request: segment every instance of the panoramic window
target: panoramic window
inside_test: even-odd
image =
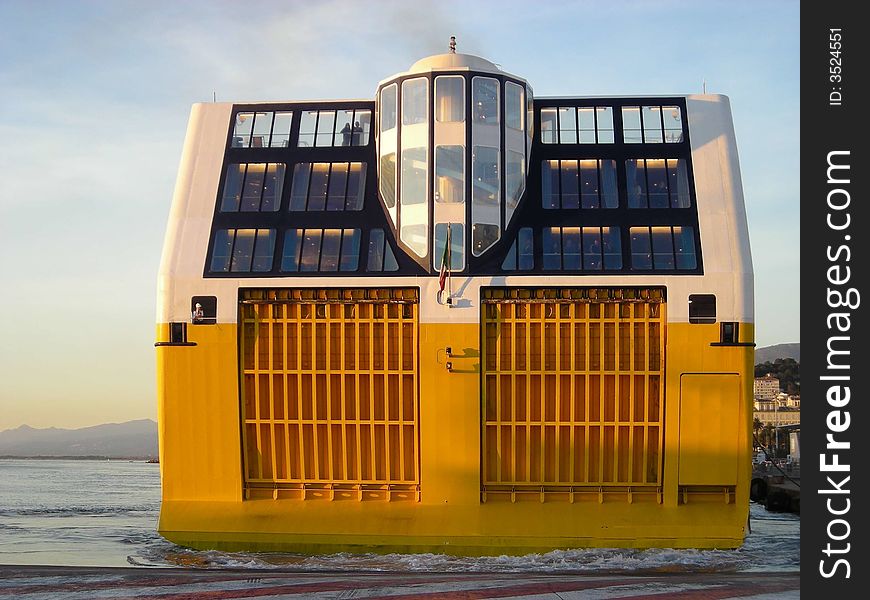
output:
[[[694,233],[693,228],[689,226],[660,227],[630,227],[631,251],[631,269],[636,270],[693,270],[697,268]]]
[[[240,112],[236,114],[231,146],[237,148],[287,147],[289,143],[290,128],[292,123],[293,112]]]
[[[484,124],[499,124],[499,83],[497,79],[485,77],[474,77],[472,80],[472,101],[473,121]]]
[[[220,205],[220,212],[274,212],[279,210],[286,166],[282,163],[243,163],[241,164],[228,164],[227,168]]]
[[[436,202],[447,203],[461,203],[465,201],[465,148],[461,145],[436,145],[435,150],[435,186],[434,197]]]
[[[356,211],[362,210],[364,202],[366,164],[357,162],[341,162],[337,163],[298,163],[294,169],[289,210],[294,211],[341,211],[345,210]]]
[[[359,257],[361,233],[359,229],[290,229],[285,232],[283,254],[280,267],[283,272],[340,272],[357,271],[359,264]]]
[[[624,143],[678,143],[683,141],[683,127],[680,107],[675,106],[628,106],[622,107]]]
[[[543,270],[561,270],[566,271],[589,270],[618,270],[622,268],[620,232],[618,227],[546,227],[542,230]]]
[[[422,257],[426,256],[428,248],[428,229],[427,178],[428,168],[426,147],[417,147],[413,148],[403,148],[401,154],[401,191],[400,195],[401,215],[401,228],[400,237],[418,256]]]
[[[522,131],[524,127],[524,88],[508,81],[505,85],[505,117],[506,127]]]
[[[614,143],[613,107],[601,106],[590,106],[588,107],[546,107],[541,109],[541,141],[546,144],[607,144]]]
[[[578,209],[617,208],[618,202],[617,180],[615,160],[546,160],[542,162],[542,206],[547,209]]]
[[[271,272],[276,238],[274,229],[223,229],[215,232],[210,269],[213,273],[228,272]]]
[[[298,147],[314,147],[366,146],[369,142],[371,123],[371,109],[340,109],[338,110],[325,110],[306,111],[301,114]]]
[[[502,265],[502,270],[512,271],[516,270],[525,271],[534,269],[534,259],[533,232],[532,228],[525,227],[518,230],[517,237],[511,246]]]
[[[626,175],[628,208],[687,208],[691,206],[687,168],[685,159],[627,159],[626,164]]]
[[[511,150],[507,150],[506,155],[505,174],[506,196],[506,206],[508,215],[512,214],[514,210],[517,206],[525,188],[525,159],[522,153]]]
[[[460,76],[440,76],[435,78],[435,117],[438,122],[463,122],[465,118],[464,85],[464,78]]]
[[[500,184],[499,161],[500,154],[499,149],[485,146],[474,146],[472,156],[472,252],[474,256],[479,256],[497,241],[500,236],[500,199]]]
[[[402,125],[410,125],[427,122],[428,114],[428,104],[427,100],[428,88],[428,80],[425,78],[415,78],[406,80],[402,82]]]
[[[398,264],[390,244],[386,239],[385,234],[383,229],[378,228],[370,230],[369,237],[369,245],[366,271],[371,272],[389,272],[398,270]]]

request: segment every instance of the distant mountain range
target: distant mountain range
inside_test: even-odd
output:
[[[157,423],[149,418],[121,423],[114,423],[75,429],[44,428],[38,429],[23,425],[18,428],[0,431],[0,456],[31,457],[94,457],[117,458],[158,458]]]
[[[755,349],[755,364],[759,364],[767,362],[773,362],[779,358],[791,358],[800,363],[800,343],[785,343],[766,347]]]

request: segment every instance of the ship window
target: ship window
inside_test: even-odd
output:
[[[368,144],[371,119],[371,110],[360,110],[347,109],[336,111],[335,130],[332,145],[337,147],[344,146],[364,146]]]
[[[435,78],[435,117],[438,122],[463,122],[465,118],[464,85],[464,78],[460,76],[440,76]]]
[[[270,141],[270,137],[272,125],[273,112],[256,112],[255,116],[251,141],[251,147],[256,148],[268,147]]]
[[[542,233],[543,251],[543,266],[544,270],[561,270],[561,229],[557,227],[544,228]]]
[[[290,130],[292,123],[293,112],[276,112],[274,116],[274,121],[270,143],[270,147],[289,147]]]
[[[623,268],[622,261],[621,236],[619,227],[602,227],[601,232],[603,243],[603,260],[605,270],[618,270]]]
[[[685,159],[667,159],[667,167],[669,182],[669,188],[671,200],[671,205],[676,208],[687,208],[691,206],[689,191],[687,165]]]
[[[622,107],[623,129],[624,143],[643,143],[641,124],[640,111],[639,107]]]
[[[622,108],[624,139],[625,143],[680,143],[684,140],[681,110],[678,106],[627,106]]]
[[[481,77],[474,77],[472,80],[472,99],[473,121],[484,124],[499,124],[499,81],[493,78]]]
[[[437,145],[435,149],[435,201],[443,203],[464,203],[465,184],[464,165],[465,147],[460,145]]]
[[[500,184],[499,161],[500,153],[497,148],[482,146],[474,146],[472,157],[472,251],[475,256],[479,256],[500,238]]]
[[[598,173],[598,169],[599,161],[595,160],[578,160],[579,174],[579,187],[581,198],[581,208],[600,208],[600,191]]]
[[[663,139],[661,113],[661,106],[644,106],[642,109],[643,131],[645,143],[662,143]]]
[[[680,270],[693,270],[697,268],[695,248],[694,229],[689,226],[679,226],[673,228],[674,246],[676,257],[676,268]]]
[[[560,176],[559,160],[546,160],[542,162],[542,206],[546,209],[556,209],[561,207],[559,178]]]
[[[449,268],[452,271],[462,271],[464,268],[464,226],[460,223],[450,223],[450,235]],[[434,270],[440,270],[444,261],[445,248],[448,223],[436,223],[434,230],[434,239],[433,266]]]
[[[248,163],[244,164],[228,164],[226,173],[220,207],[220,212],[274,212],[279,210],[280,200],[282,194],[285,171],[285,165],[281,163]]]
[[[356,211],[363,209],[363,202],[365,185],[366,163],[351,163],[341,162],[339,163],[299,163],[295,166],[291,190],[290,211],[341,211],[345,210]]]
[[[579,134],[579,143],[584,144],[592,144],[596,143],[595,121],[595,107],[579,107],[577,110],[578,113],[577,118]]]
[[[302,113],[297,146],[302,147],[309,147],[314,146],[315,136],[317,128],[317,111],[306,111]]]
[[[689,193],[688,177],[685,159],[627,159],[626,164],[626,172],[628,204],[628,208],[687,208],[691,205]]]
[[[544,144],[553,144],[557,143],[557,110],[554,108],[541,108],[541,139]]]
[[[508,221],[511,215],[516,208],[523,193],[525,186],[525,161],[523,153],[507,150],[505,169],[506,173],[505,177],[506,181],[506,208],[507,216],[506,221]]]
[[[578,209],[617,208],[618,198],[615,160],[546,160],[542,162],[542,206],[547,209]]]
[[[523,97],[524,93],[523,87],[507,81],[505,88],[505,114],[506,127],[522,131],[524,127],[523,119],[524,115],[524,101]]]
[[[396,152],[392,152],[380,156],[380,173],[379,182],[381,195],[387,207],[392,209],[396,204]]]
[[[697,324],[700,323],[716,323],[716,296],[712,294],[690,294],[688,299],[689,305],[689,322]]]
[[[541,139],[543,143],[576,144],[609,144],[614,142],[613,127],[613,107],[599,106],[572,107],[546,107],[541,109]]]
[[[216,231],[212,251],[211,272],[266,272],[271,271],[275,244],[275,229],[229,229]]]
[[[574,107],[564,107],[558,109],[559,127],[559,144],[577,144],[577,132],[576,113]]]
[[[622,266],[620,236],[619,227],[545,227],[543,231],[543,270],[585,271],[620,270]],[[527,268],[532,268],[530,258]],[[527,244],[531,248],[531,238]]]
[[[379,228],[370,230],[369,239],[369,246],[367,264],[366,270],[370,272],[393,271],[398,270],[398,265],[394,254],[390,245],[386,240],[384,230]]]
[[[534,269],[533,229],[526,227],[518,230],[517,237],[511,246],[502,265],[502,269],[510,271],[516,270],[525,271]]]
[[[332,146],[334,129],[335,129],[335,111],[319,111],[315,143],[316,147],[328,147]]]
[[[662,108],[662,115],[664,126],[664,139],[666,143],[678,143],[683,141],[683,128],[680,108],[676,106],[666,106]]]
[[[500,228],[498,224],[477,223],[473,223],[472,228],[472,246],[474,255],[479,256],[490,247],[497,242],[500,237]]]
[[[631,264],[633,270],[648,270],[652,269],[652,257],[650,247],[649,228],[645,227],[630,227],[631,253],[632,253]]]
[[[562,160],[560,163],[560,188],[561,208],[570,209],[575,209],[579,207],[578,161],[574,160]]]
[[[416,78],[406,80],[402,82],[402,125],[411,125],[419,123],[425,123],[427,120],[427,103],[428,81],[426,78]]]
[[[359,229],[290,229],[285,233],[284,248],[281,264],[281,272],[349,272],[358,270],[361,233]]]
[[[630,232],[632,255],[632,270],[693,270],[697,268],[694,233],[693,227],[688,226],[660,227],[631,227]]]
[[[428,215],[427,192],[427,148],[423,147],[402,148],[401,192],[400,197],[401,210],[400,214],[401,226],[401,238],[418,256],[423,257],[427,255],[428,243]]]
[[[533,230],[530,228],[521,228],[518,233],[518,270],[530,270],[534,268]]]
[[[395,127],[397,123],[397,84],[392,84],[382,89],[380,99],[380,131],[386,131]]]
[[[289,136],[293,112],[270,112],[240,112],[236,114],[231,146],[235,148],[250,148],[285,147],[289,145]]]
[[[614,143],[613,114],[613,109],[610,107],[596,107],[596,121],[597,139],[598,143]]]
[[[653,265],[656,270],[672,270],[675,268],[672,232],[670,227],[651,227],[651,239],[653,255]]]
[[[232,141],[232,147],[237,148],[246,148],[250,147],[250,140],[254,118],[254,112],[238,112],[236,116]]]
[[[366,146],[369,142],[371,123],[371,111],[367,109],[345,109],[337,110],[306,111],[302,113],[297,147]]]

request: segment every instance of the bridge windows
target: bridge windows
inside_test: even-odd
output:
[[[686,161],[682,159],[629,159],[625,162],[627,190],[628,208],[687,208],[691,205]]]
[[[220,205],[220,212],[274,212],[279,210],[286,166],[282,163],[245,163],[241,164],[228,164],[225,177],[223,192]]]
[[[357,162],[338,162],[334,163],[297,163],[294,169],[289,211],[358,211],[363,209],[366,172],[366,164]]]
[[[680,107],[652,105],[652,106],[622,106],[623,134],[625,143],[679,143],[684,141],[682,116]]]
[[[694,232],[693,226],[675,226],[673,227],[630,227],[631,253],[631,270],[693,270],[697,268]]]
[[[339,109],[337,110],[315,110],[303,112],[301,116],[297,147],[322,147],[365,146],[369,143],[371,119],[371,109]]]
[[[612,160],[592,160],[546,160],[542,162],[542,204],[545,209],[574,209],[617,208],[618,202],[616,163]]]
[[[244,273],[249,272],[266,272],[271,270],[275,243],[275,229],[222,229],[215,232],[210,270],[217,273],[224,272]]]
[[[292,122],[293,113],[289,111],[281,111],[275,112],[270,111],[266,112],[240,112],[236,114],[233,134],[230,147],[237,148],[246,148],[285,147],[289,146],[290,129]]]

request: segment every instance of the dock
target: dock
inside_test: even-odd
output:
[[[750,490],[750,499],[754,501],[765,505],[766,509],[773,512],[791,512],[800,514],[800,472],[799,468],[788,470],[783,467],[782,471],[773,466],[767,467],[760,465],[753,468]]]
[[[332,599],[337,598],[445,599],[502,598],[548,600],[627,598],[689,599],[694,598],[725,600],[733,598],[775,600],[799,598],[799,573],[718,573],[614,574],[466,573],[444,572],[423,573],[371,572],[320,572],[241,570],[192,570],[188,569],[31,566],[0,566],[0,600],[69,600],[153,598],[163,600],[278,598]]]

